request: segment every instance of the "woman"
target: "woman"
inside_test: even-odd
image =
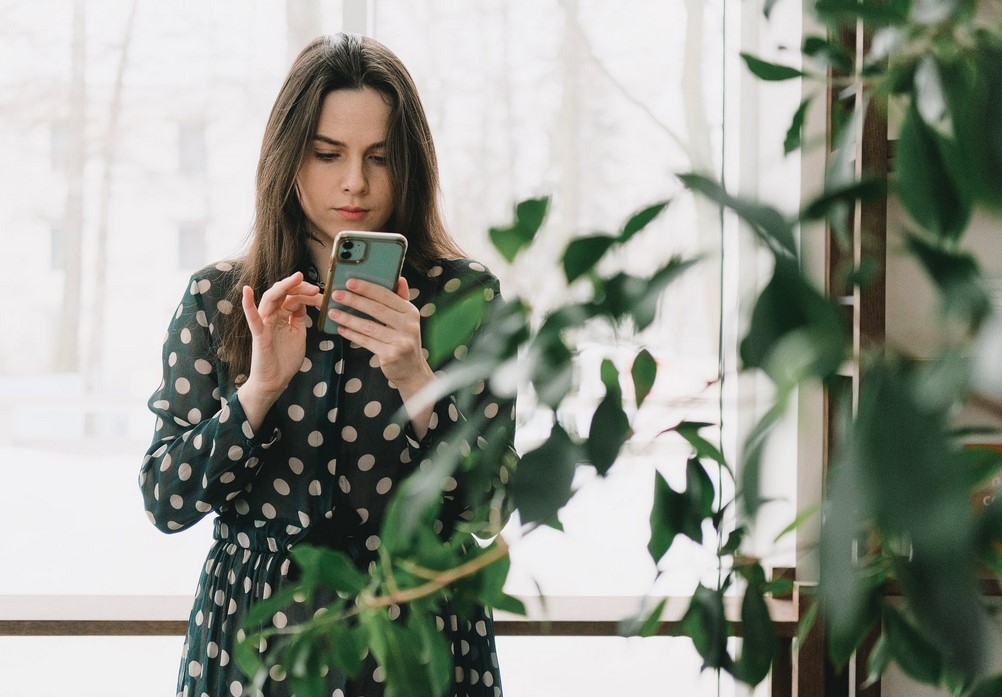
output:
[[[513,403],[495,397],[481,383],[468,395],[453,395],[427,406],[412,399],[437,379],[420,341],[423,321],[449,296],[473,290],[494,304],[499,297],[498,282],[482,265],[465,259],[445,229],[437,206],[437,166],[430,131],[413,82],[400,60],[380,43],[358,36],[340,34],[315,40],[297,58],[277,98],[265,131],[257,174],[256,223],[246,255],[196,272],[168,328],[163,353],[163,382],[148,403],[157,417],[156,432],[139,476],[148,516],[163,532],[181,531],[214,512],[214,543],[203,568],[187,632],[177,692],[188,697],[240,695],[247,681],[231,659],[240,618],[254,602],[278,591],[295,573],[288,551],[300,541],[346,550],[362,569],[377,557],[380,521],[393,488],[457,428],[467,397],[489,420],[482,432],[498,427],[511,434]],[[358,281],[334,298],[371,316],[375,322],[336,312],[339,336],[317,330],[321,275],[326,271],[335,234],[343,230],[397,231],[408,238],[407,264],[395,291]],[[437,623],[454,647],[454,695],[501,695],[490,613],[458,618],[446,610]],[[346,697],[382,695],[381,672],[370,659],[356,681],[330,673],[328,694]],[[467,501],[457,502],[463,483],[452,481],[436,530],[447,534]],[[269,696],[288,694],[281,671],[273,671],[263,691]],[[407,423],[394,417],[404,406]]]

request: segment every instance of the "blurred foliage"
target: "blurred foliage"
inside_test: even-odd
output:
[[[735,468],[706,434],[714,424],[686,422],[666,426],[659,437],[684,439],[691,451],[680,487],[655,470],[647,550],[657,565],[680,537],[717,544],[718,582],[697,587],[676,630],[690,637],[706,668],[724,670],[752,686],[765,679],[779,646],[766,599],[789,591],[789,581],[770,581],[760,560],[744,551],[762,504],[759,480],[766,444],[797,388],[812,383],[833,389],[837,440],[822,513],[821,580],[816,603],[802,619],[801,640],[822,615],[832,660],[842,667],[878,624],[883,630],[868,667],[874,679],[893,661],[914,679],[976,697],[998,694],[1002,680],[989,663],[1000,633],[980,594],[978,573],[1002,573],[1002,502],[976,510],[971,495],[1002,467],[1000,451],[966,448],[955,414],[973,395],[988,402],[1000,395],[976,395],[972,363],[1002,346],[978,341],[992,310],[980,262],[963,244],[973,213],[1002,207],[1002,15],[990,2],[956,0],[812,0],[806,4],[825,33],[805,36],[796,68],[742,55],[748,69],[761,81],[803,80],[804,96],[778,149],[788,154],[804,146],[811,104],[836,86],[840,98],[831,105],[833,149],[821,191],[793,214],[736,195],[700,172],[680,175],[684,186],[738,216],[772,260],[771,277],[758,294],[739,350],[744,371],[761,373],[775,385],[775,397],[749,434]],[[298,584],[259,604],[245,623],[247,636],[234,658],[258,682],[278,663],[300,697],[320,695],[319,675],[328,669],[354,674],[369,651],[384,669],[388,695],[442,695],[449,685],[450,656],[432,617],[445,601],[460,609],[478,604],[524,613],[521,603],[502,592],[510,561],[499,525],[461,526],[447,539],[431,532],[443,482],[454,475],[482,481],[507,452],[512,433],[479,434],[475,419],[462,437],[481,435],[495,445],[478,454],[445,448],[429,469],[416,472],[396,494],[382,529],[379,560],[362,572],[341,552],[303,547],[292,552],[303,573]],[[697,259],[670,257],[644,278],[618,268],[616,250],[629,243],[670,204],[665,200],[630,215],[618,231],[573,238],[558,260],[571,291],[566,300],[537,317],[532,298],[511,298],[485,322],[487,307],[472,294],[437,312],[426,337],[433,366],[474,336],[469,354],[445,369],[435,398],[486,379],[499,394],[530,394],[553,420],[545,439],[522,456],[506,488],[524,531],[547,525],[559,528],[558,512],[574,495],[574,475],[584,466],[605,477],[632,436],[632,425],[658,377],[657,361],[643,345],[625,362],[602,361],[599,371],[604,392],[595,406],[586,434],[564,421],[560,407],[574,384],[574,336],[584,326],[602,321],[633,337],[654,322],[660,297]],[[855,205],[894,196],[906,212],[903,253],[911,254],[937,291],[945,342],[937,356],[908,356],[908,347],[871,345],[856,357],[839,303],[802,272],[798,240],[802,224],[825,219],[838,243],[849,245],[849,214]],[[853,166],[864,114],[879,119],[890,102],[904,115],[889,177],[861,177]],[[548,198],[518,202],[510,225],[490,229],[490,240],[509,263],[531,250],[547,217]],[[626,636],[658,633],[667,599],[653,598],[620,625]],[[830,38],[858,22],[873,36],[864,56]],[[293,598],[322,606],[321,612],[293,624],[273,622]],[[842,365],[858,359],[862,375],[858,395],[834,389]],[[733,654],[725,597],[739,596],[743,639]],[[864,258],[846,277],[862,291],[874,276],[875,261]],[[888,587],[898,589],[902,602],[887,601]],[[262,639],[271,643],[266,661],[258,651]]]

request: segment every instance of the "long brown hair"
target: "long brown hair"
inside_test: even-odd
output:
[[[239,309],[241,288],[246,284],[254,288],[257,299],[272,284],[305,267],[309,263],[308,240],[311,234],[295,190],[295,179],[314,137],[325,97],[334,90],[372,88],[381,93],[391,106],[386,151],[395,200],[394,212],[387,227],[408,237],[408,264],[420,270],[429,267],[434,259],[462,257],[463,253],[446,229],[440,212],[438,167],[430,129],[413,80],[399,58],[378,41],[358,35],[342,33],[316,38],[297,56],[276,99],[265,130],[256,177],[256,217],[249,250],[238,260],[239,276],[229,299]],[[219,358],[229,364],[230,380],[238,380],[249,372],[252,337],[242,313],[237,310],[221,316]]]

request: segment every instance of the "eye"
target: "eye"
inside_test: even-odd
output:
[[[386,165],[388,161],[386,155],[374,155],[376,154],[370,156],[370,160],[379,165]]]
[[[339,155],[338,153],[324,152],[315,152],[315,158],[323,162],[331,162],[335,160]]]

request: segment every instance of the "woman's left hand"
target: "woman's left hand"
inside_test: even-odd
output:
[[[367,349],[377,356],[384,376],[400,391],[404,403],[436,379],[422,351],[419,310],[409,301],[409,288],[405,279],[400,277],[395,292],[373,283],[354,278],[347,282],[347,290],[335,290],[331,297],[338,302],[367,314],[374,319],[364,319],[340,310],[331,310],[330,318],[338,323],[340,336]],[[415,418],[416,414],[408,410],[420,433],[424,430]]]

